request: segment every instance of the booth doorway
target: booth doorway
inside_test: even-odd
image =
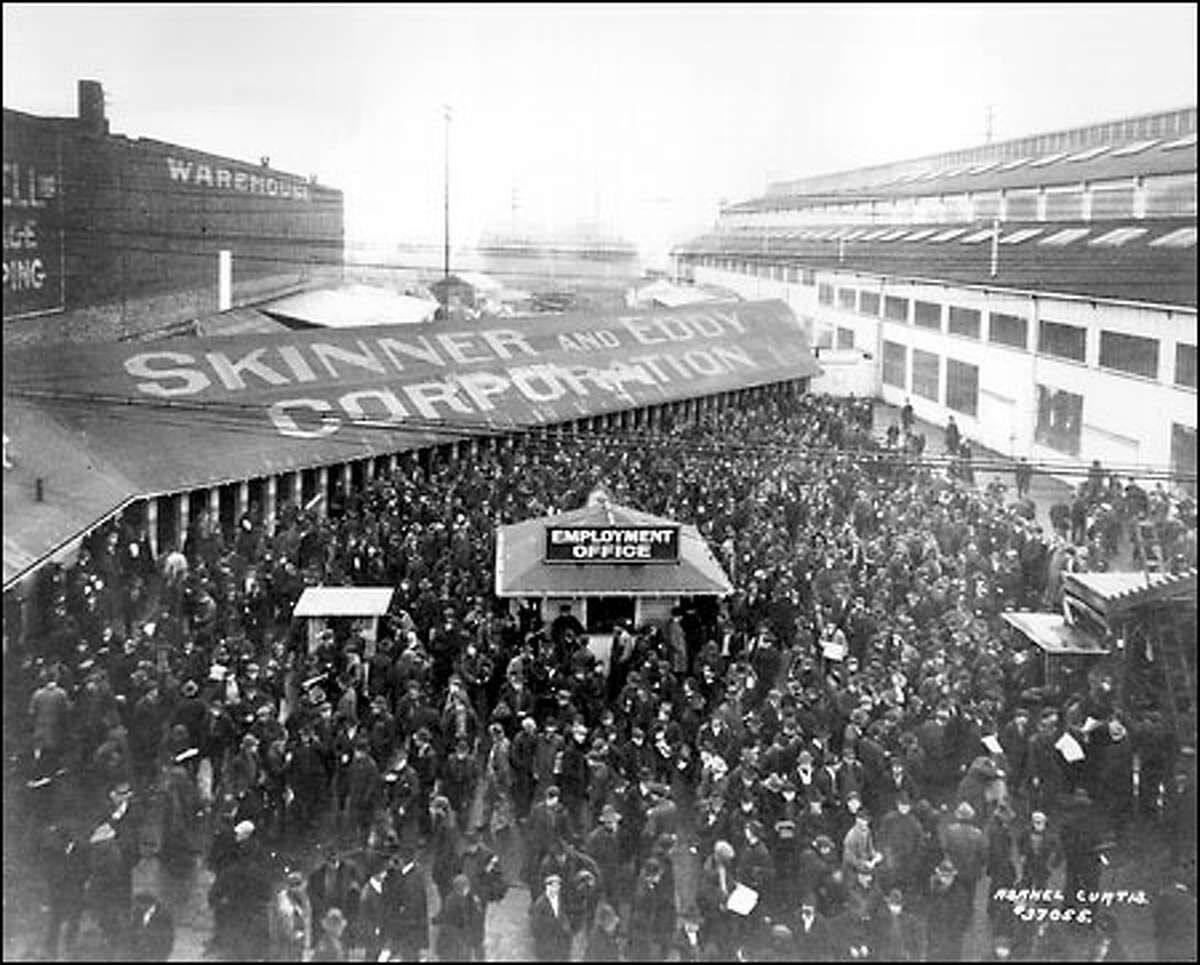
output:
[[[618,597],[590,597],[587,601],[587,633],[596,635],[611,634],[619,624],[625,621],[635,621],[635,598],[624,596]]]

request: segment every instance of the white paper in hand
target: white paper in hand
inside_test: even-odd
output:
[[[1084,759],[1085,753],[1083,749],[1076,740],[1070,733],[1064,733],[1055,746],[1067,763],[1074,763]]]
[[[726,906],[729,911],[740,916],[748,916],[756,906],[758,899],[758,892],[742,884],[738,883],[730,894]]]

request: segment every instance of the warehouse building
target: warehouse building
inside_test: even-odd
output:
[[[253,164],[151,139],[111,134],[100,83],[79,81],[77,117],[41,117],[5,108],[3,157],[4,263],[3,325],[5,346],[74,341],[107,341],[171,333],[174,327],[218,311],[305,289],[314,283],[340,280],[343,260],[343,194],[315,180],[273,169],[265,156]],[[226,274],[222,299],[222,257]]]
[[[940,425],[953,416],[965,436],[995,451],[1063,469],[1098,459],[1109,467],[1196,473],[1196,111],[1194,107],[1002,142],[909,161],[770,185],[764,196],[726,207],[712,231],[675,251],[678,274],[695,282],[721,285],[749,298],[781,298],[800,316],[828,372],[842,372],[836,389],[870,395],[897,406],[910,399],[918,417]]]

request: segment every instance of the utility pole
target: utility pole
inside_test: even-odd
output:
[[[447,104],[443,104],[444,126],[444,280],[448,281],[450,273],[449,199],[449,135],[451,116],[451,107]]]
[[[993,138],[993,123],[994,115],[993,106],[989,104],[986,109],[986,134],[985,143],[991,144]]]

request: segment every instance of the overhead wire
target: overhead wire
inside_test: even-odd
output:
[[[407,417],[399,421],[339,414],[338,424],[359,430],[424,436],[439,440],[523,436],[523,444],[550,444],[541,437],[593,440],[620,448],[643,449],[650,442],[667,438],[674,447],[695,456],[766,456],[794,458],[849,459],[878,463],[899,462],[911,467],[945,469],[958,463],[953,456],[915,455],[887,449],[861,449],[746,440],[710,440],[703,443],[653,430],[642,434],[637,431],[580,428],[570,423],[595,416],[578,416],[558,424],[499,425],[485,421]],[[267,406],[251,403],[153,399],[88,393],[16,390],[13,397],[58,404],[86,406],[93,414],[100,408],[135,408],[150,413],[150,420],[162,426],[185,429],[207,428],[259,438],[279,439],[278,430],[263,416]],[[1106,474],[1147,479],[1196,480],[1196,474],[1157,464],[1114,464],[1103,468]],[[1093,467],[1076,460],[1041,459],[1028,464],[1035,472],[1063,476],[1088,476]],[[970,463],[975,472],[1013,472],[1017,464],[1000,456],[984,456]],[[361,445],[360,437],[337,439],[349,446]],[[335,440],[336,432],[326,439]]]

